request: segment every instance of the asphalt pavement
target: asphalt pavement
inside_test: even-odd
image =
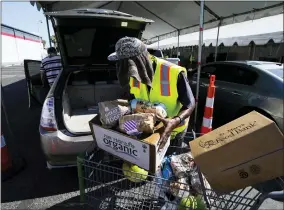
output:
[[[79,197],[77,173],[76,168],[68,168],[52,170],[47,169],[45,159],[41,148],[38,130],[41,110],[41,107],[34,103],[31,110],[28,107],[28,97],[23,66],[11,66],[13,67],[2,68],[2,77],[3,95],[8,121],[7,123],[4,118],[3,108],[1,111],[1,125],[10,153],[15,160],[22,159],[25,161],[25,168],[13,177],[3,182],[2,181],[1,206],[2,209],[76,209],[87,208],[79,203]],[[8,122],[10,125],[10,131],[9,129]]]
[[[30,110],[28,107],[28,97],[23,66],[11,66],[13,67],[2,68],[2,83],[4,94],[3,94],[8,120],[8,124],[4,118],[3,108],[1,111],[1,125],[8,147],[14,159],[21,159],[25,161],[25,168],[13,177],[3,182],[2,181],[1,206],[2,209],[48,209],[52,210],[61,209],[87,209],[87,206],[79,202],[79,197],[77,173],[76,168],[67,168],[50,170],[46,168],[46,162],[41,147],[38,130],[40,117],[41,107],[35,104]],[[268,199],[260,209],[283,209],[283,204]],[[10,125],[10,130],[8,125]]]

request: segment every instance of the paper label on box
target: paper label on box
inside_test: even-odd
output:
[[[99,127],[94,125],[93,127],[95,136],[96,138],[97,146],[102,149],[125,160],[137,165],[142,168],[149,170],[150,167],[149,164],[150,151],[149,146],[141,141],[138,141],[126,136],[122,135],[121,135],[116,132]]]

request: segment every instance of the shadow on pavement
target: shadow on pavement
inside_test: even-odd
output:
[[[9,131],[9,129],[3,114],[3,109],[1,109],[1,128],[5,136],[6,143],[11,154],[15,158],[19,157],[24,159],[26,163],[25,168],[18,174],[2,183],[2,195],[1,199],[2,203],[43,197],[66,193],[78,190],[77,172],[75,168],[70,168],[51,170],[47,170],[45,159],[41,147],[38,129],[40,119],[41,107],[35,104],[30,110],[28,107],[28,97],[25,79],[19,81],[3,87],[5,104],[7,114],[12,134]]]
[[[70,210],[79,210],[77,209],[92,210],[90,209],[94,210],[94,208],[90,206],[85,203],[80,203],[80,196],[75,196],[77,197],[74,197],[65,201],[55,205],[47,209],[48,210],[59,210],[63,209]]]

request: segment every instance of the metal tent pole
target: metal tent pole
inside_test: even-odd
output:
[[[201,67],[202,51],[203,39],[203,35],[204,11],[204,0],[201,0],[200,3],[200,17],[199,34],[199,40],[198,57],[198,71],[196,89],[196,105],[195,110],[194,123],[194,127],[196,127],[197,118],[198,108],[199,89],[200,77]]]
[[[49,44],[50,47],[52,47],[51,42],[50,31],[49,27],[48,16],[46,16],[46,21],[48,34]]]
[[[216,63],[217,59],[218,47],[219,33],[220,27],[222,22],[220,19],[218,26],[217,36],[216,43],[215,52],[215,56],[214,60]]]
[[[179,48],[179,42],[180,30],[178,30],[178,37],[177,50],[177,58],[178,58],[180,53]]]
[[[159,43],[160,45],[159,41],[160,39],[158,35],[158,50],[160,46]]]

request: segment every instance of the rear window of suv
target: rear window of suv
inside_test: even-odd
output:
[[[72,65],[82,64],[105,64],[109,63],[107,59],[108,55],[115,51],[115,45],[117,41],[121,38],[125,36],[130,36],[137,37],[139,32],[138,30],[135,30],[128,28],[98,27],[87,28],[85,27],[77,27],[60,27],[61,35],[62,40],[63,38],[63,43],[65,50],[67,58],[68,63]]]
[[[91,55],[92,49],[92,45],[94,40],[95,32],[96,34],[96,29],[92,28],[90,29],[83,29],[70,33],[64,34],[64,38],[68,56],[71,57],[87,57]]]

